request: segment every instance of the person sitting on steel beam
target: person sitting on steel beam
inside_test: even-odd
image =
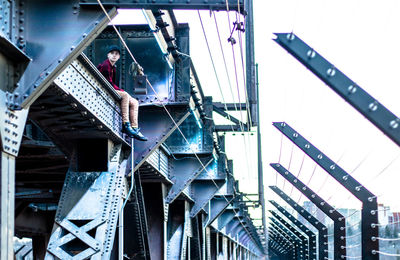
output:
[[[148,140],[140,131],[138,127],[138,119],[139,103],[136,99],[132,97],[125,91],[117,86],[115,81],[116,75],[116,68],[115,63],[119,60],[120,56],[120,50],[118,46],[113,45],[108,48],[107,59],[103,62],[97,66],[98,69],[107,80],[113,86],[116,91],[122,98],[121,104],[122,120],[122,131],[126,133],[129,136],[141,141],[146,141]]]

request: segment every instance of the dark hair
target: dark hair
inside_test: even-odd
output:
[[[107,53],[107,54],[113,51],[118,51],[120,54],[120,48],[116,45],[112,45],[110,46],[109,47]]]

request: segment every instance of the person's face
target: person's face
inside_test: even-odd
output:
[[[117,51],[112,51],[108,53],[107,56],[107,57],[110,61],[110,62],[114,64],[115,63],[119,60],[120,56],[120,53]]]

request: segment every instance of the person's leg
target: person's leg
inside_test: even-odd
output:
[[[131,125],[133,128],[137,128],[138,126],[138,119],[139,103],[136,99],[129,96],[129,116],[131,124]]]
[[[129,122],[129,101],[130,97],[128,93],[123,91],[116,90],[117,92],[121,97],[122,98],[121,103],[121,109],[122,119],[123,123],[128,122]]]

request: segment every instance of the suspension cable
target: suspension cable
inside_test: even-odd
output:
[[[197,159],[205,172],[209,173],[202,161],[200,159],[198,155],[190,145],[190,144],[186,137],[183,133],[179,126],[174,119],[168,110],[163,102],[160,102],[160,103],[175,126],[176,128],[182,136],[184,140],[189,146],[189,148]],[[97,0],[101,8],[113,27],[124,46],[127,50],[134,62],[136,62],[136,60],[133,55],[122,36],[121,35],[113,23],[111,18],[108,14],[100,0]],[[147,78],[147,82],[152,90],[155,94],[157,96],[158,100],[162,100],[157,92]],[[211,180],[216,187],[220,188],[213,178]],[[245,230],[247,230],[241,219],[239,219],[240,224],[242,225]],[[224,194],[222,194],[223,197],[229,204],[230,202],[226,197]],[[237,215],[237,212],[234,208],[233,210]],[[133,164],[132,167],[134,167]]]

